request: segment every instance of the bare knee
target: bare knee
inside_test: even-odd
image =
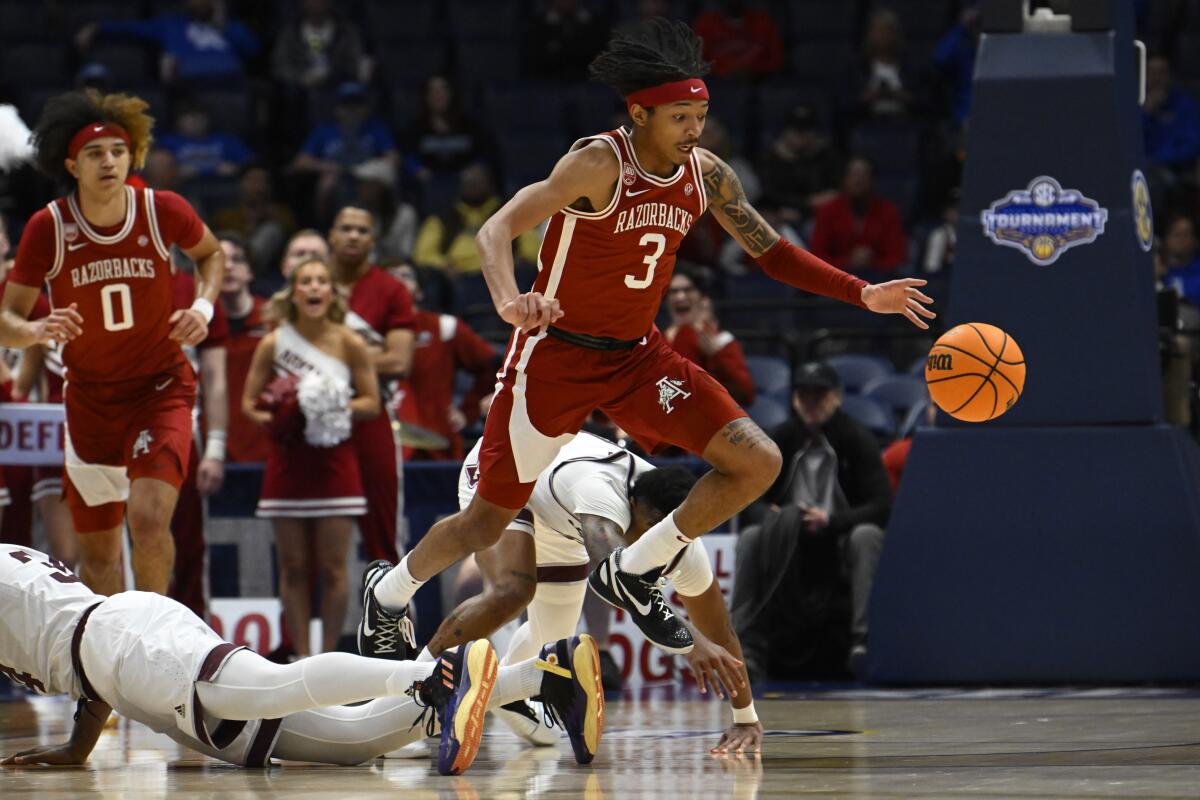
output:
[[[144,499],[143,501],[129,506],[127,510],[127,516],[131,537],[135,541],[151,541],[159,537],[165,537],[170,535],[170,524],[172,505],[159,499]]]
[[[509,618],[515,617],[531,603],[534,597],[537,586],[536,579],[531,577],[511,576],[509,580],[504,580],[490,589],[488,593],[489,602],[494,603],[497,608],[501,608],[508,613]]]
[[[463,536],[472,546],[472,551],[477,551],[490,547],[498,542],[509,524],[517,515],[517,510],[509,509],[494,505],[476,496],[461,514],[460,525]]]
[[[348,582],[347,569],[345,564],[323,564],[320,568],[320,576],[325,592],[346,593],[348,586]]]

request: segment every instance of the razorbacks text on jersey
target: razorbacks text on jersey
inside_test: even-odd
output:
[[[599,140],[611,147],[620,164],[620,178],[608,206],[590,213],[565,207],[550,217],[538,256],[539,273],[532,289],[558,301],[565,315],[555,326],[567,331],[622,340],[637,340],[649,332],[669,284],[679,246],[694,222],[707,209],[707,200],[697,151],[669,177],[663,179],[648,172],[639,165],[629,132],[621,128],[577,141],[573,150]]]
[[[205,227],[188,203],[173,193],[126,187],[125,222],[108,229],[97,229],[86,221],[74,194],[53,201],[32,217],[21,240],[11,278],[14,283],[38,287],[47,284],[52,307],[59,308],[75,303],[83,319],[82,334],[63,347],[62,358],[70,383],[112,382],[156,375],[178,366],[185,360],[178,343],[171,340],[169,319],[174,310],[169,248],[174,243],[187,250],[201,241]]]

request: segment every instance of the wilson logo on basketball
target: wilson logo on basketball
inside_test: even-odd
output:
[[[927,369],[938,371],[953,370],[952,354],[942,353],[940,354],[929,354],[927,362]]]

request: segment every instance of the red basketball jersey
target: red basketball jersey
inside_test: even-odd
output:
[[[186,361],[178,343],[169,339],[169,319],[174,310],[172,280],[168,248],[175,243],[186,249],[196,245],[203,235],[203,224],[188,204],[176,195],[126,186],[127,212],[123,224],[99,231],[84,218],[73,194],[53,202],[33,216],[21,241],[11,280],[29,286],[47,285],[51,303],[56,308],[76,303],[83,318],[82,334],[63,348],[62,359],[70,383],[112,382],[150,376],[179,367]]]
[[[643,170],[633,150],[631,135],[622,128],[578,141],[574,148],[592,140],[606,141],[619,160],[621,178],[607,207],[591,213],[564,207],[550,219],[539,253],[539,272],[533,288],[549,298],[557,298],[565,315],[554,325],[567,331],[625,340],[639,339],[649,333],[670,281],[677,250],[694,221],[706,211],[707,203],[698,157],[696,152],[668,178],[661,178]]]

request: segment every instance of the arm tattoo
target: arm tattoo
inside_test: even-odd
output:
[[[738,177],[728,165],[714,156],[710,168],[704,172],[703,177],[710,208],[714,213],[724,217],[733,228],[733,234],[743,248],[754,258],[764,253],[778,241],[779,236],[750,204]]]
[[[743,417],[728,423],[722,431],[722,434],[729,443],[735,446],[745,444],[749,450],[759,445],[770,441],[769,437],[749,417]]]

